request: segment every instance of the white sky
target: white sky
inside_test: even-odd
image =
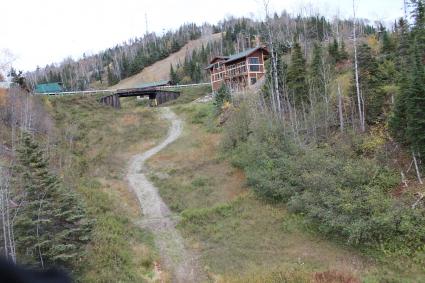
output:
[[[66,57],[80,58],[83,53],[91,54],[115,45],[129,39],[143,35],[146,31],[145,18],[145,12],[148,18],[148,30],[160,33],[164,30],[175,29],[185,22],[195,22],[200,24],[204,22],[215,23],[231,15],[238,16],[263,17],[261,0],[149,0],[18,0],[0,0],[0,62],[4,61],[4,55],[1,51],[8,49],[14,54],[15,60],[13,64],[16,68],[24,70],[33,70],[38,65],[42,67],[53,62],[59,62]],[[290,12],[297,12],[309,2],[314,7],[318,7],[318,11],[327,16],[337,15],[338,10],[341,17],[350,17],[352,13],[352,0],[270,0],[271,12],[280,12],[285,9]],[[372,20],[378,20],[391,21],[403,15],[403,0],[356,0],[358,16]]]

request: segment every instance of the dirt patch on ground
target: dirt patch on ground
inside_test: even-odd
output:
[[[125,126],[135,125],[139,122],[139,118],[138,115],[134,114],[125,114],[121,119],[120,124],[123,124]]]

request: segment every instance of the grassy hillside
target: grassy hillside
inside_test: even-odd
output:
[[[191,54],[193,50],[201,48],[202,45],[205,45],[209,42],[213,42],[218,41],[221,37],[221,33],[216,34],[208,35],[195,40],[191,40],[178,51],[172,54],[166,58],[155,63],[145,68],[139,73],[121,81],[117,84],[108,88],[111,89],[129,88],[134,87],[143,83],[164,80],[169,80],[170,71],[170,67],[172,64],[175,68],[178,63],[180,64],[184,61],[187,54]]]
[[[259,199],[249,189],[244,172],[232,166],[220,152],[220,144],[223,134],[220,128],[216,126],[213,116],[213,108],[211,104],[191,104],[172,107],[186,121],[184,135],[176,142],[153,158],[149,163],[152,173],[151,178],[160,189],[160,193],[168,205],[183,218],[178,227],[190,242],[191,247],[201,254],[202,265],[211,279],[221,282],[312,282],[410,282],[417,282],[422,273],[413,262],[392,262],[391,256],[387,258],[368,255],[337,242],[328,240],[316,233],[316,229],[307,223],[302,216],[288,212],[286,206]]]
[[[52,97],[46,101],[57,127],[58,146],[56,149],[59,160],[56,161],[66,183],[80,193],[88,207],[90,215],[96,220],[91,242],[87,249],[87,253],[80,264],[79,279],[83,282],[147,282],[154,276],[153,269],[153,262],[158,259],[153,243],[152,237],[149,232],[138,227],[135,223],[141,216],[139,205],[134,194],[128,189],[125,178],[125,171],[129,157],[135,153],[143,151],[150,147],[164,135],[168,125],[161,123],[157,109],[138,107],[134,99],[123,101],[123,109],[117,110],[98,104],[96,97],[78,96],[71,97]]]

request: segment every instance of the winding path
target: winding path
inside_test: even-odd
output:
[[[182,129],[182,121],[168,108],[163,107],[162,117],[171,121],[171,126],[169,129],[166,139],[156,146],[142,154],[138,154],[132,157],[128,168],[127,179],[131,188],[135,191],[139,200],[143,215],[142,221],[145,227],[149,228],[154,234],[156,244],[159,249],[161,256],[167,270],[172,272],[172,282],[197,282],[196,262],[192,254],[185,249],[183,238],[177,230],[170,210],[159,195],[158,190],[147,178],[144,165],[147,160],[173,142],[181,135]]]

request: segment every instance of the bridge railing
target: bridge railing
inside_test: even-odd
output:
[[[176,88],[181,88],[197,86],[211,85],[211,83],[209,82],[205,83],[190,84],[180,85],[171,85],[158,87],[159,89]]]
[[[82,95],[101,94],[110,94],[115,92],[115,90],[95,90],[91,91],[76,91],[60,92],[42,93],[34,93],[34,95],[46,95],[54,96],[73,95]]]
[[[61,92],[41,93],[34,93],[34,95],[43,95],[54,96],[75,95],[81,95],[102,94],[112,94],[117,92],[117,88],[113,90],[100,90],[80,91],[73,91]],[[180,88],[190,87],[199,86],[210,85],[212,84],[208,82],[206,83],[189,84],[181,85],[171,85],[167,86],[155,87],[155,89],[159,89]]]

